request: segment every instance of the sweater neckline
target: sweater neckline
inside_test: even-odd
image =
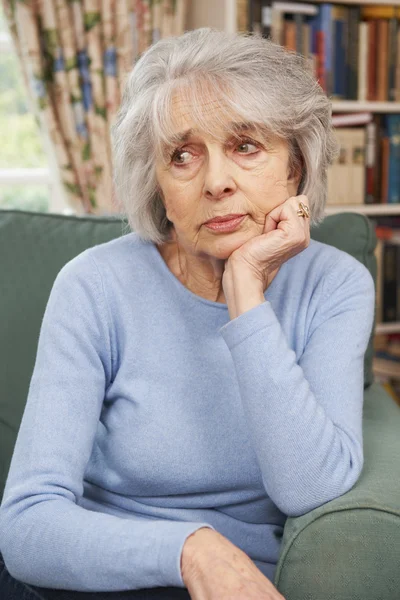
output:
[[[198,302],[201,302],[209,306],[210,306],[228,311],[228,305],[223,303],[212,301],[202,297],[192,292],[185,286],[181,282],[168,267],[164,259],[160,253],[154,242],[148,242],[152,252],[156,260],[160,265],[160,267],[166,275],[180,291],[180,293],[185,294],[190,298]],[[264,293],[264,298],[266,298],[266,294],[271,292],[271,290],[280,274],[282,267],[281,267],[272,282]]]

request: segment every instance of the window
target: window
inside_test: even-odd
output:
[[[0,209],[12,208],[45,212],[63,212],[68,213],[73,212],[56,201],[55,192],[48,161],[44,148],[40,132],[34,116],[30,111],[21,69],[5,19],[3,9],[0,2],[0,135],[2,141],[0,155]]]

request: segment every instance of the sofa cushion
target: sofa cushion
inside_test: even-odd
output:
[[[0,318],[0,379],[1,383],[0,410],[0,492],[2,496],[13,449],[23,412],[34,366],[41,323],[46,305],[54,280],[64,264],[89,247],[109,241],[131,231],[127,222],[122,216],[69,216],[17,210],[2,210],[0,214]],[[374,232],[367,218],[356,213],[327,216],[322,224],[311,230],[312,237],[350,253],[367,266],[375,278],[374,247]],[[372,384],[371,360],[373,351],[371,339],[365,360],[365,386]]]

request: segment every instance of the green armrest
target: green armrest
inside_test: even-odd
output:
[[[400,600],[400,409],[383,387],[376,382],[364,391],[363,435],[364,441],[364,467],[360,478],[351,490],[342,496],[302,516],[288,519],[285,524],[280,556],[275,575],[274,583],[286,600]]]

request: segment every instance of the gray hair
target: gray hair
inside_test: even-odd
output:
[[[161,244],[169,239],[171,224],[167,217],[155,171],[156,160],[161,159],[166,166],[175,143],[172,117],[172,99],[177,92],[193,107],[191,116],[197,127],[210,136],[216,137],[216,124],[223,120],[224,131],[236,136],[237,130],[226,117],[239,116],[241,121],[255,123],[259,134],[264,135],[266,142],[273,134],[289,143],[289,168],[302,173],[297,194],[307,194],[311,213],[310,226],[322,223],[327,196],[327,170],[338,150],[331,123],[331,103],[313,76],[309,60],[298,54],[286,50],[268,39],[247,32],[230,34],[213,28],[199,28],[179,36],[163,39],[148,48],[139,58],[127,77],[117,118],[111,130],[115,192],[131,227],[142,239]],[[204,115],[201,108],[203,102],[212,97],[218,108],[212,117]]]

